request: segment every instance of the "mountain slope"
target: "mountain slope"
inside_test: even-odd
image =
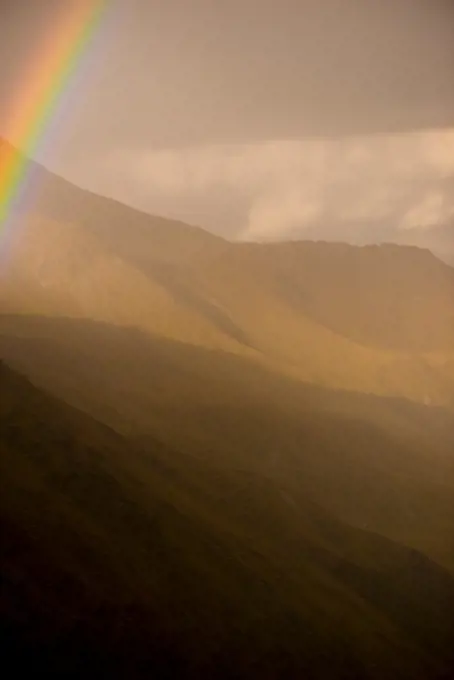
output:
[[[0,301],[3,311],[90,319],[141,328],[153,334],[211,349],[219,349],[250,358],[281,373],[323,386],[406,398],[425,403],[454,406],[454,271],[423,249],[391,246],[361,248],[330,243],[231,244],[194,227],[148,216],[115,202],[84,191],[35,166],[35,201],[30,203],[30,214],[12,227],[12,244],[4,257],[8,265],[1,270]]]
[[[188,677],[282,677],[282,673],[321,679],[335,667],[338,678],[440,678],[449,671],[454,583],[449,575],[421,555],[372,534],[346,526],[308,501],[289,502],[279,486],[260,476],[247,477],[215,466],[211,468],[154,442],[141,450],[87,417],[44,394],[2,365],[0,379],[2,565],[3,587],[0,600],[7,651],[15,663],[60,677],[94,676],[100,672],[113,677],[149,677],[150,672]]]
[[[197,227],[172,220],[148,215],[112,199],[102,197],[80,188],[44,168],[27,158],[28,172],[34,180],[24,200],[27,205],[26,213],[55,222],[65,224],[77,224],[102,238],[104,247],[138,264],[146,265],[154,260],[173,261],[210,249],[214,251],[223,245],[223,240]],[[19,152],[7,142],[0,137],[0,173]]]
[[[251,345],[264,353],[266,357],[297,377],[327,386],[386,395],[402,396],[423,402],[454,404],[454,270],[423,250],[393,246],[359,248],[342,244],[296,242],[277,244],[238,244],[199,264],[194,276],[201,288],[210,292],[244,331]]]
[[[452,314],[450,300],[453,270],[428,256],[434,272],[424,276],[424,267],[416,267],[416,278],[427,292],[410,305],[412,281],[401,295],[376,291],[381,300],[381,307],[373,300],[373,291],[358,284],[360,303],[355,302],[355,277],[349,284],[349,265],[345,271],[330,273],[329,266],[308,268],[308,263],[316,261],[310,244],[285,244],[287,251],[282,259],[275,248],[261,256],[261,249],[226,246],[223,255],[172,265],[156,263],[146,271],[104,248],[99,238],[82,228],[38,219],[23,227],[9,252],[9,268],[3,272],[0,300],[5,311],[79,317],[138,327],[151,333],[209,348],[221,349],[252,358],[277,370],[325,386],[388,395],[404,396],[415,400],[441,404],[454,404],[454,354],[451,340]],[[386,347],[377,335],[390,340],[394,334],[400,341],[399,347]],[[332,245],[313,244],[321,255],[329,259]],[[361,261],[368,253],[346,246],[346,251]],[[398,267],[405,263],[406,252],[399,249],[393,266]],[[385,257],[375,284],[387,276],[388,268]],[[425,299],[425,310],[418,314],[417,302]]]
[[[96,235],[77,225],[60,223],[40,218],[31,218],[13,235],[2,274],[2,285],[0,289],[0,301],[4,310],[92,319],[126,325],[133,325],[164,336],[204,346],[217,346],[234,351],[243,349],[235,336],[235,327],[225,327],[206,318],[203,312],[189,305],[155,277],[148,276],[129,262],[103,246],[102,240]]]
[[[454,423],[450,412],[402,401],[319,389],[266,370],[246,359],[151,337],[138,331],[80,321],[6,317],[0,319],[0,353],[4,358],[57,395],[121,431],[135,436],[156,437],[201,460],[279,480],[292,496],[311,499],[358,528],[366,525],[372,530],[427,553],[433,559],[454,569],[454,462],[452,456]]]
[[[303,312],[310,318],[339,335],[362,345],[410,352],[454,349],[454,269],[443,263],[427,250],[390,244],[358,247],[340,243],[314,242],[288,242],[268,244],[240,244],[212,259],[209,277],[223,267],[222,275],[230,282],[232,278],[227,272],[252,271],[263,286],[289,304],[295,314]]]

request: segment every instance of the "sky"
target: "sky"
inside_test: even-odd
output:
[[[66,117],[37,159],[51,169],[81,185],[151,212],[179,218],[237,239],[325,238],[355,242],[410,239],[454,221],[454,4],[453,0],[190,0],[111,0],[91,53],[67,99]],[[0,0],[0,136],[16,89],[21,87],[30,61],[39,58],[44,38],[50,40],[57,10],[78,0]]]

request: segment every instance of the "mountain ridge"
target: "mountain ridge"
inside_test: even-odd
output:
[[[189,232],[194,236],[201,235],[212,243],[247,244],[256,244],[268,247],[280,244],[315,243],[354,248],[386,247],[424,251],[428,251],[439,260],[444,261],[426,245],[418,245],[418,243],[400,243],[384,241],[376,244],[364,244],[358,245],[341,241],[318,239],[293,239],[276,242],[248,241],[232,241],[201,227],[182,221],[155,215],[111,197],[96,193],[60,176],[39,163],[30,159],[26,161],[24,155],[8,141],[0,136],[0,169],[3,158],[18,154],[31,166],[34,173],[43,174],[44,178],[37,182],[37,191],[31,195],[31,208],[49,218],[66,222],[71,221],[70,212],[71,194],[76,195],[79,205],[81,198],[85,198],[87,202],[94,201],[93,210],[94,218],[88,218],[90,228],[97,229],[99,234],[106,234],[105,214],[114,213],[108,207],[120,210],[123,220],[126,214],[137,218],[136,228],[142,227],[146,221],[148,230],[163,228],[176,229],[180,237]],[[126,239],[116,234],[122,249],[128,251]],[[112,227],[109,236],[112,237]],[[448,266],[454,266],[449,261]],[[175,248],[174,242],[171,248]],[[100,221],[105,223],[100,225]]]

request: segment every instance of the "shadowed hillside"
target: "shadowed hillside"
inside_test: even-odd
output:
[[[453,424],[452,413],[407,402],[315,388],[270,372],[245,359],[153,338],[137,330],[69,320],[9,317],[0,320],[0,351],[2,356],[56,394],[122,432],[135,436],[157,436],[180,450],[225,467],[259,473],[279,480],[300,497],[308,496],[354,525],[365,526],[422,550],[454,569],[454,462],[452,458]]]
[[[279,677],[281,673],[302,674],[309,678],[327,677],[334,666],[338,678],[415,678],[441,678],[448,667],[454,583],[447,573],[420,555],[370,533],[346,527],[309,501],[291,502],[279,485],[259,476],[246,477],[238,471],[209,467],[154,442],[141,450],[90,419],[36,390],[25,380],[1,366],[1,450],[2,594],[3,634],[10,660],[57,676],[78,677],[83,668],[92,678],[98,671],[113,677],[147,677],[147,673],[183,673],[185,677]]]

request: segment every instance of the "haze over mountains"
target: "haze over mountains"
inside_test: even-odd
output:
[[[91,670],[113,668],[123,677],[145,677],[152,671],[187,677],[328,677],[351,678],[448,678],[453,663],[449,645],[454,634],[454,269],[424,248],[390,245],[360,247],[328,242],[233,243],[184,223],[153,217],[85,191],[35,165],[34,183],[38,190],[29,209],[10,230],[7,253],[2,253],[0,300],[2,523],[7,542],[2,558],[6,587],[1,602],[7,634],[20,652],[32,648],[42,668],[61,677],[81,657]]]
[[[336,240],[346,241],[359,245],[388,242],[427,247],[443,260],[453,263],[454,221],[454,130],[454,128],[384,133],[273,139],[241,144],[211,144],[161,148],[124,145],[101,159],[93,155],[87,175],[85,158],[73,167],[68,176],[100,192],[118,197],[147,211],[194,222],[210,230],[235,240],[279,241],[287,239]]]
[[[81,318],[137,326],[159,335],[213,349],[228,350],[289,374],[324,386],[407,398],[439,404],[451,404],[454,390],[454,270],[423,249],[386,245],[361,248],[333,243],[234,244],[187,225],[151,217],[76,188],[40,168],[34,172],[38,190],[33,211],[12,236],[5,310]]]

